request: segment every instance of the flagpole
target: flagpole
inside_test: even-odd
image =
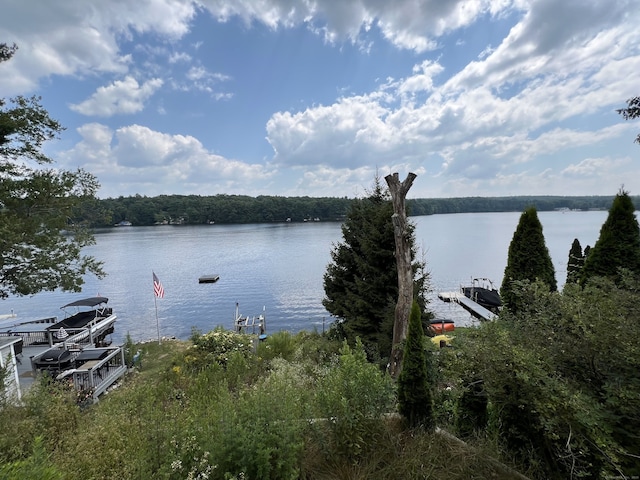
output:
[[[160,281],[152,270],[154,293],[154,300],[156,319],[157,329],[158,343],[160,346],[161,342],[158,313],[157,304],[157,297],[164,298],[164,289]]]
[[[160,335],[159,322],[157,304],[157,298],[155,294],[154,296],[155,312],[156,316],[157,330],[158,344],[161,345],[161,339]]]

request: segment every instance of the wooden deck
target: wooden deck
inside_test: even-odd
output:
[[[5,333],[3,337],[13,338],[18,336],[22,338],[24,345],[21,352],[16,358],[20,396],[30,388],[40,373],[36,367],[36,363],[50,348],[58,348],[72,352],[70,368],[60,373],[61,377],[68,379],[80,391],[89,392],[94,401],[125,374],[127,370],[124,359],[124,352],[122,347],[101,347],[105,354],[105,358],[86,362],[77,369],[73,368],[76,358],[83,352],[98,351],[93,344],[113,327],[117,317],[113,314],[105,318],[99,318],[84,328],[76,330],[69,329],[69,336],[54,343],[55,339],[44,331],[17,331],[11,334]]]
[[[72,383],[77,391],[86,393],[92,397],[93,401],[97,401],[99,396],[124,375],[127,370],[124,359],[124,352],[122,348],[118,347],[110,347],[103,350],[112,351],[105,358],[97,360],[90,360],[75,368],[63,372],[56,378],[59,380],[67,380]]]
[[[124,350],[120,347],[108,347],[104,349],[112,351],[104,359],[85,362],[77,368],[71,368],[60,373],[57,378],[61,380],[68,379],[78,391],[89,392],[94,401],[116,382],[126,374],[127,368],[124,359]],[[32,385],[40,373],[34,368],[32,363],[34,359],[42,355],[50,347],[46,346],[28,346],[23,349],[22,355],[17,356],[18,364],[18,374],[21,393],[24,394]],[[74,358],[81,354],[80,350],[75,353]]]

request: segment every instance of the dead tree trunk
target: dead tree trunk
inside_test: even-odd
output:
[[[413,300],[413,279],[410,238],[410,234],[407,228],[406,203],[406,196],[417,174],[410,173],[402,183],[399,180],[398,172],[385,177],[390,191],[394,209],[392,220],[394,226],[395,246],[395,254],[397,266],[398,286],[399,293],[395,311],[392,346],[389,369],[391,376],[396,379],[401,370],[403,353],[402,345],[407,336],[409,318]]]

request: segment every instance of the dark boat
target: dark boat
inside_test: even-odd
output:
[[[45,352],[33,361],[33,366],[36,370],[43,371],[48,371],[53,378],[61,372],[70,368],[73,361],[72,354],[69,350],[61,348],[52,348]]]
[[[499,292],[488,278],[473,278],[471,286],[461,287],[461,292],[468,298],[492,312],[496,313],[502,305],[501,298]]]

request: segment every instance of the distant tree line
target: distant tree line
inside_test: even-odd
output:
[[[264,196],[224,195],[207,196],[187,195],[166,195],[151,197],[137,195],[100,200],[97,207],[101,212],[93,226],[100,227],[113,225],[125,220],[137,226],[160,224],[221,224],[320,221],[334,221],[343,219],[351,202],[348,198],[328,198]]]
[[[406,201],[411,215],[416,216],[436,214],[467,213],[494,212],[522,212],[531,207],[535,207],[537,211],[552,211],[558,209],[587,210],[607,210],[610,206],[614,196],[524,196],[436,198],[413,199]]]
[[[76,221],[89,223],[93,227],[107,227],[122,222],[130,222],[138,227],[160,224],[224,224],[323,221],[343,221],[354,199],[343,197],[314,197],[250,196],[221,194],[212,196],[186,195],[165,195],[150,197],[138,195],[126,197],[111,198],[93,201],[77,212]],[[607,210],[613,200],[613,196],[514,196],[510,197],[475,197],[407,199],[407,207],[411,216],[454,213],[499,212],[523,211],[533,206],[539,211],[549,211],[562,208],[586,210],[595,209]],[[640,197],[632,197],[637,204]]]

